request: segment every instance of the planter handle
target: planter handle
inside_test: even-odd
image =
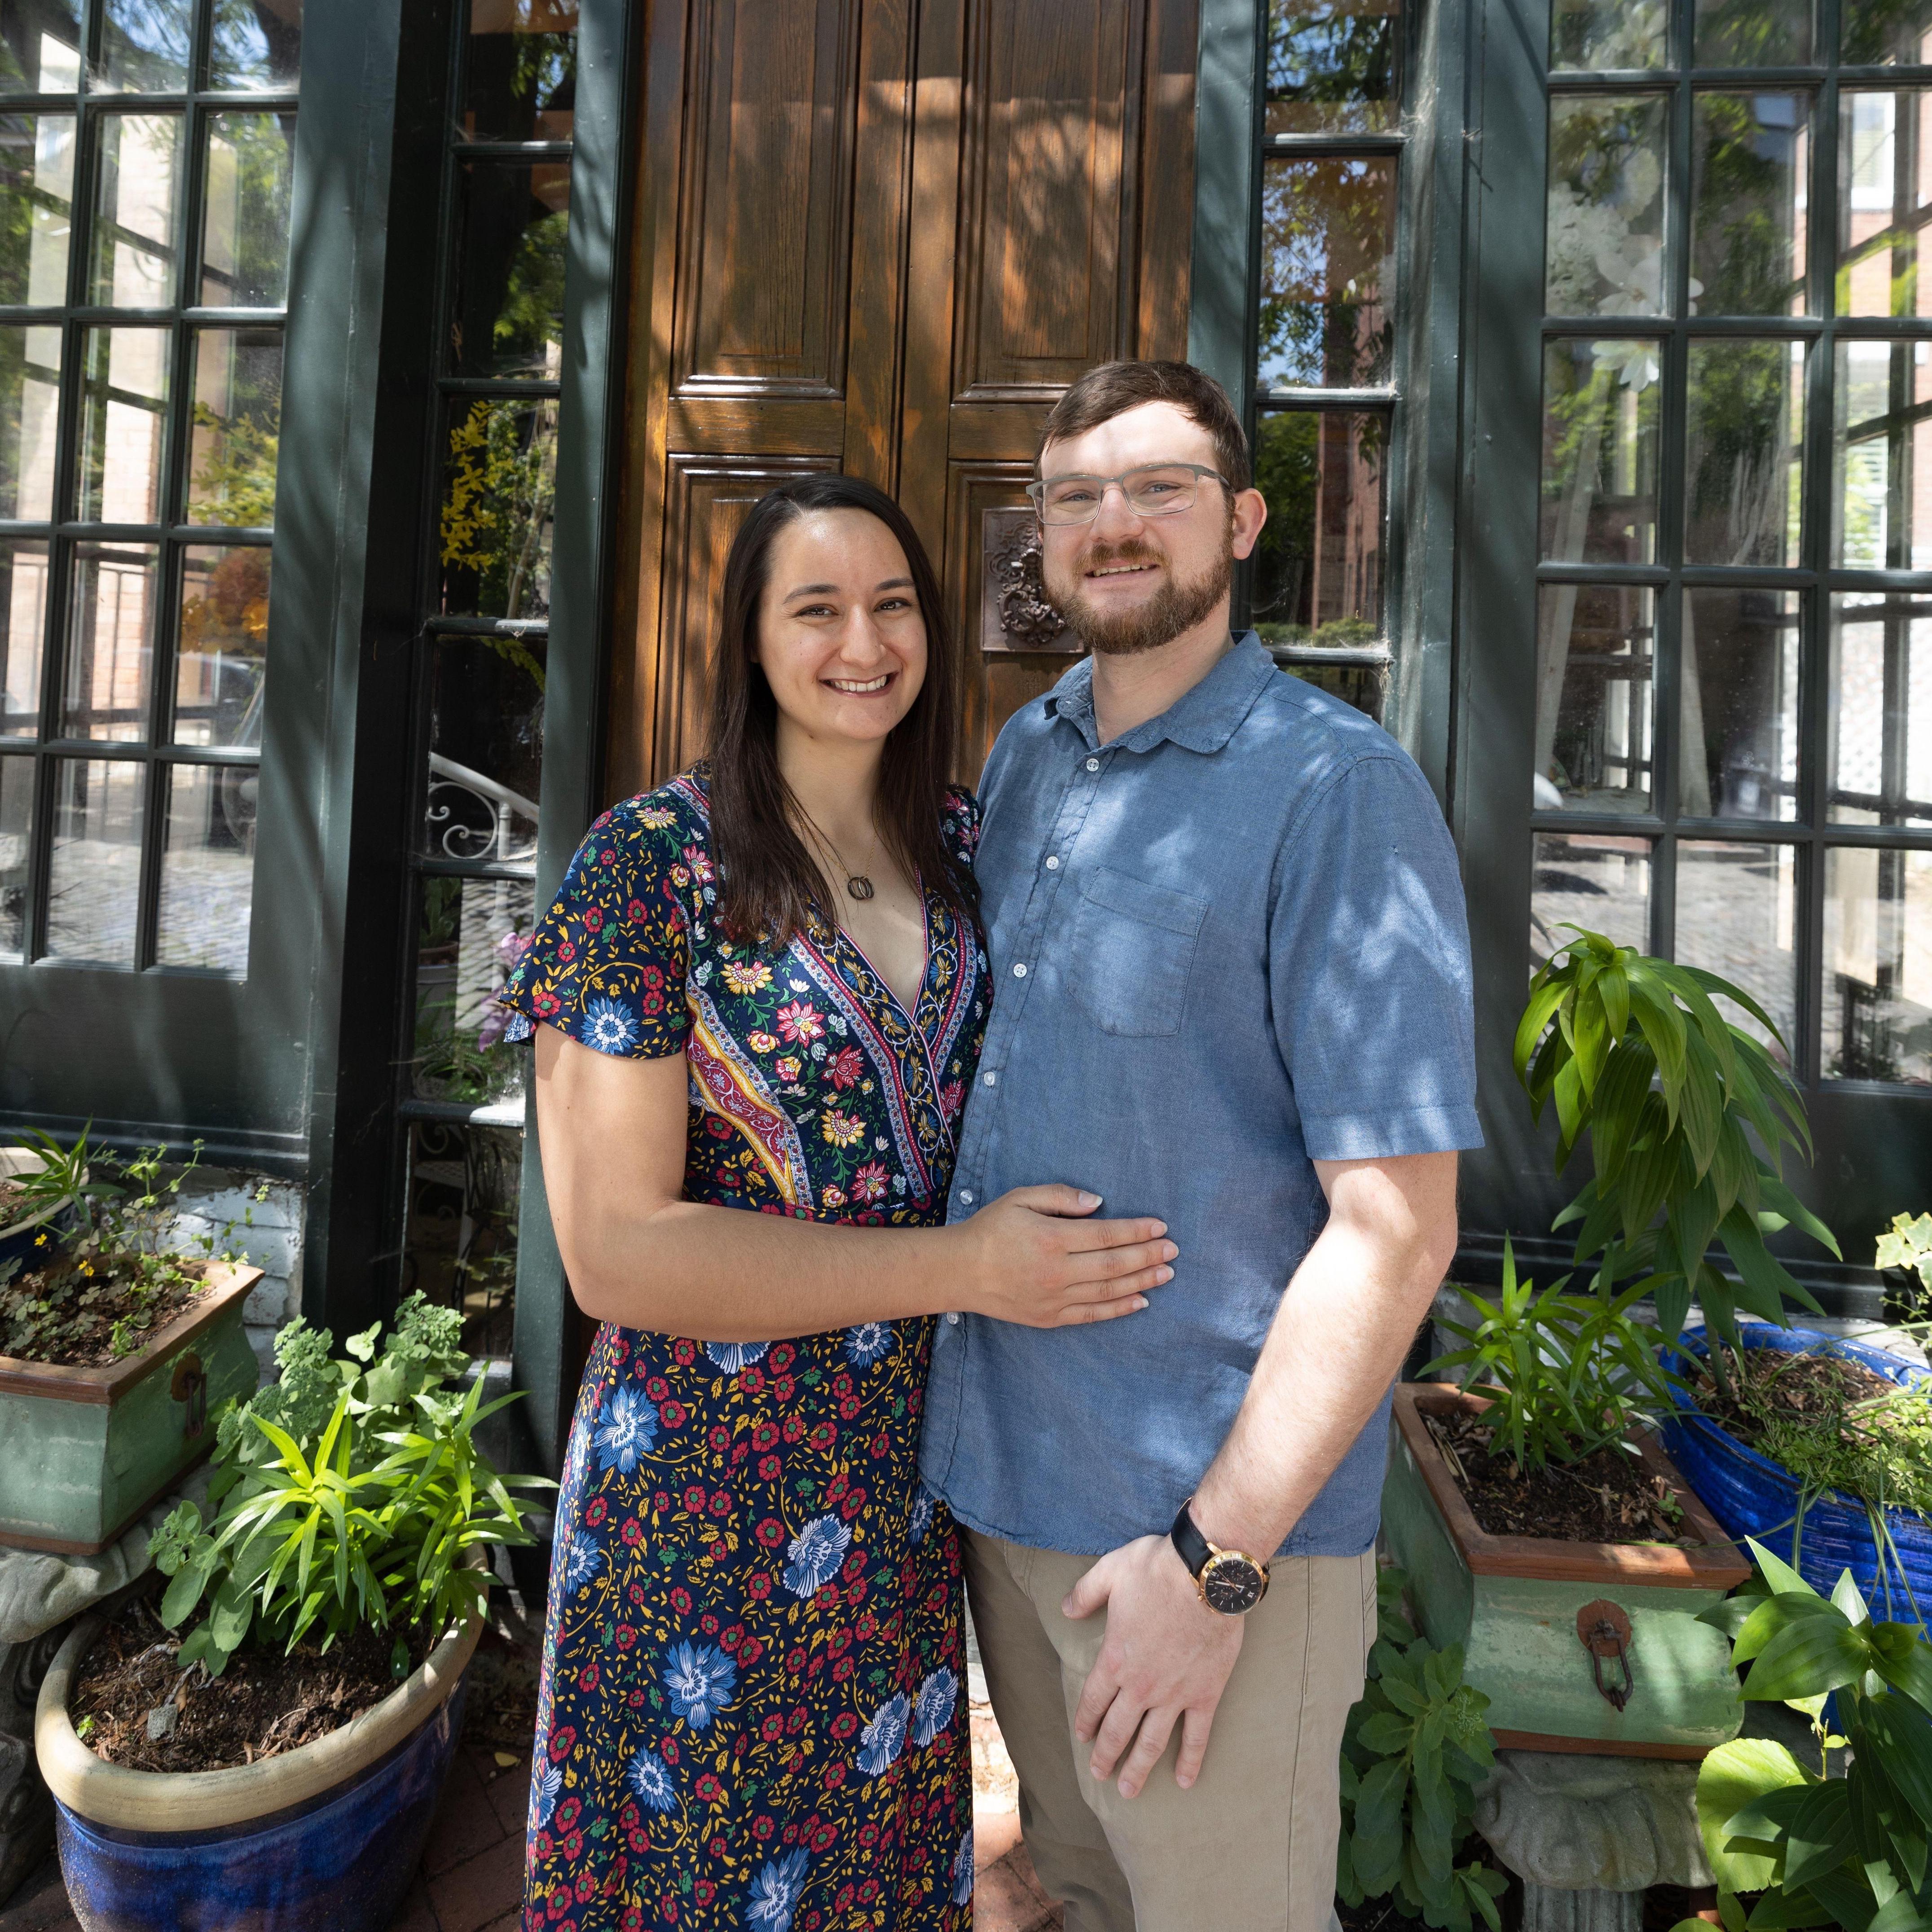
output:
[[[1634,1678],[1630,1652],[1633,1630],[1628,1616],[1621,1606],[1607,1599],[1599,1599],[1583,1605],[1576,1615],[1577,1636],[1591,1655],[1596,1688],[1619,1713],[1625,1708],[1634,1691]],[[1612,1661],[1621,1668],[1621,1680],[1605,1681],[1605,1664]]]
[[[173,1364],[170,1388],[170,1397],[176,1402],[186,1403],[188,1412],[183,1426],[184,1437],[191,1440],[201,1435],[206,1420],[208,1377],[199,1355],[192,1350],[185,1350]]]

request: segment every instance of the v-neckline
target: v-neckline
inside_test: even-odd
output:
[[[903,1000],[855,937],[840,921],[834,923],[835,944],[842,940],[862,964],[867,973],[915,1034],[925,1039],[918,1016],[924,1005],[937,950],[933,928],[933,896],[927,892],[921,877],[915,875],[921,898],[925,953],[910,1006]]]

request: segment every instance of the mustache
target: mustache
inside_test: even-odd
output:
[[[1077,572],[1083,574],[1095,568],[1105,566],[1147,563],[1161,566],[1167,562],[1165,555],[1141,542],[1129,542],[1122,543],[1096,543],[1082,553],[1075,566]]]

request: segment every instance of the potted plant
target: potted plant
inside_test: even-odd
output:
[[[419,1858],[460,1725],[464,1672],[481,1630],[488,1546],[529,1540],[511,1490],[542,1479],[500,1477],[475,1446],[482,1386],[450,1387],[469,1365],[456,1340],[461,1317],[413,1295],[377,1354],[376,1327],[347,1341],[347,1358],[331,1361],[332,1338],[296,1322],[278,1339],[281,1382],[223,1413],[209,1520],[185,1502],[154,1535],[152,1552],[168,1584],[157,1606],[137,1597],[113,1619],[87,1618],[62,1647],[44,1684],[35,1715],[36,1756],[55,1799],[62,1875],[83,1922],[123,1928],[311,1928],[379,1932],[390,1922]]]
[[[64,1148],[54,1137],[29,1130],[14,1147],[0,1150],[0,1266],[23,1262],[38,1249],[44,1250],[65,1233],[75,1210],[107,1190],[89,1180],[87,1132],[85,1130],[72,1148]]]
[[[263,1272],[205,1235],[183,1246],[169,1238],[168,1226],[185,1169],[162,1179],[163,1149],[143,1148],[118,1169],[127,1186],[89,1180],[85,1135],[69,1150],[47,1142],[28,1182],[76,1210],[79,1231],[60,1229],[52,1204],[29,1231],[25,1252],[0,1262],[0,1436],[12,1452],[0,1460],[0,1544],[70,1553],[98,1553],[213,1447],[212,1408],[255,1388],[260,1369],[244,1330],[244,1304]]]

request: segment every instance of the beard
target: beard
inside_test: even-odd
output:
[[[1083,552],[1066,576],[1046,575],[1047,597],[1080,641],[1096,654],[1128,656],[1159,649],[1208,617],[1230,590],[1233,560],[1231,516],[1224,526],[1218,552],[1197,578],[1181,582],[1170,574],[1143,603],[1126,610],[1107,611],[1097,608],[1080,589],[1086,572],[1098,567],[1143,562],[1161,566],[1167,561],[1161,554],[1137,542],[1112,544],[1097,543]]]

